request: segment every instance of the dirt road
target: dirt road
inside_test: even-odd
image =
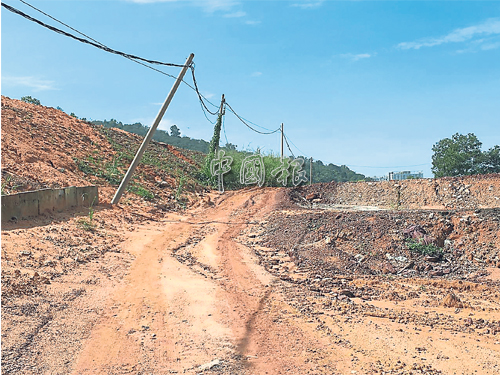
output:
[[[240,194],[228,194],[217,199],[215,208],[194,212],[179,223],[171,223],[158,230],[145,229],[136,231],[125,246],[136,257],[124,284],[110,299],[108,313],[93,330],[76,363],[73,373],[119,373],[128,371],[150,373],[196,373],[205,367],[217,373],[286,373],[292,370],[302,374],[323,364],[331,369],[331,360],[311,361],[311,347],[324,352],[330,344],[311,326],[291,317],[283,321],[282,311],[294,312],[275,286],[277,281],[258,264],[258,260],[250,249],[237,241],[238,234],[251,222],[257,222],[274,206],[275,192],[250,191]]]
[[[493,327],[500,321],[498,284],[459,283],[469,298],[462,297],[462,308],[440,306],[428,301],[434,292],[456,289],[458,282],[395,279],[379,276],[370,278],[336,275],[313,282],[335,281],[327,293],[307,281],[312,272],[296,265],[288,256],[258,241],[269,213],[275,209],[281,193],[275,189],[251,189],[218,196],[183,215],[170,215],[161,221],[144,223],[127,233],[118,258],[99,259],[87,267],[106,267],[109,278],[86,284],[90,287],[82,297],[66,300],[68,308],[52,313],[44,324],[38,325],[27,344],[12,345],[16,350],[2,353],[5,373],[140,374],[196,373],[233,374],[496,374],[500,371],[500,334]],[[363,288],[372,298],[354,295],[347,290],[349,285]],[[2,329],[2,342],[15,333],[12,321],[7,321],[7,330]],[[286,277],[276,271],[286,265]],[[400,295],[417,295],[412,298],[394,298]],[[120,269],[126,274],[117,277]],[[267,262],[274,257],[281,260]]]

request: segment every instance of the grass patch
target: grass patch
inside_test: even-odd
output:
[[[92,175],[97,177],[102,178],[112,185],[119,185],[123,177],[123,173],[119,170],[124,166],[119,154],[119,157],[115,157],[112,162],[103,161],[101,157],[96,156],[96,157],[90,155],[83,159],[82,160],[74,158],[74,160],[80,170],[87,175]]]
[[[139,184],[135,183],[130,183],[127,188],[127,191],[131,192],[145,199],[146,200],[154,200],[155,197],[154,194]]]
[[[93,207],[94,203],[95,203],[96,197],[95,197],[92,203],[89,208],[89,211],[88,218],[80,218],[77,222],[77,226],[78,226],[84,230],[89,231],[93,231],[96,229],[96,225],[94,222],[94,215],[95,211]]]
[[[443,254],[443,250],[435,245],[433,244],[427,244],[427,245],[422,242],[412,239],[408,239],[407,242],[407,246],[410,251],[415,252],[419,254],[424,255],[439,257],[441,258]]]

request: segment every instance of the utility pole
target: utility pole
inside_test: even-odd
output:
[[[284,125],[282,122],[281,127],[281,160],[283,160],[284,156]]]
[[[118,204],[118,203],[143,155],[154,134],[154,133],[160,122],[179,86],[187,70],[191,64],[194,57],[194,53],[191,53],[181,71],[154,121],[137,152],[130,166],[123,179],[110,204]]]
[[[311,186],[312,182],[312,167],[313,159],[314,158],[310,157],[310,183],[309,183]]]
[[[220,139],[220,135],[222,124],[222,117],[225,113],[224,108],[225,101],[225,97],[223,93],[222,95],[218,118],[214,128],[214,131],[212,139],[210,144],[208,158],[207,160],[210,159],[210,155],[216,155],[217,152],[219,147]]]

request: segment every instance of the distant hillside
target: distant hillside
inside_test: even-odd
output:
[[[193,139],[186,136],[172,136],[167,131],[161,130],[156,130],[153,139],[157,141],[165,143],[178,147],[199,152],[208,153],[210,143],[204,140]],[[114,119],[101,121],[98,120],[90,122],[95,125],[101,125],[107,128],[118,128],[144,137],[149,129],[150,128],[138,122],[133,124],[124,124]]]
[[[331,163],[325,165],[321,160],[313,161],[313,182],[317,183],[334,181],[338,182],[357,181],[367,179],[364,175],[355,172],[351,170],[346,166],[338,166]],[[195,139],[185,136],[180,137],[179,129],[174,125],[173,133],[178,134],[170,134],[166,131],[162,130],[157,130],[152,138],[155,140],[181,148],[207,153],[209,148],[209,142],[201,139]],[[101,125],[106,128],[118,128],[141,136],[145,136],[149,128],[141,123],[125,124],[114,119],[101,121],[97,120],[92,122],[92,124]],[[306,158],[303,169],[309,174],[310,162]],[[236,146],[232,144],[226,144],[224,147],[230,150],[236,150]]]

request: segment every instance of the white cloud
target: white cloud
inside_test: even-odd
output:
[[[419,49],[423,47],[431,47],[441,45],[447,43],[457,43],[461,42],[474,41],[475,38],[500,34],[500,18],[491,18],[480,24],[463,28],[459,28],[454,30],[448,34],[437,38],[426,38],[411,42],[405,42],[397,44],[397,48],[402,49]]]
[[[245,16],[246,14],[246,12],[241,11],[237,11],[235,12],[224,14],[224,17],[229,18],[240,18]]]
[[[258,77],[262,75],[262,72],[257,71],[255,72],[254,72],[250,75],[253,77]]]
[[[311,9],[320,7],[324,2],[326,0],[303,0],[300,2],[291,4],[291,6],[296,7],[298,7],[304,9]]]
[[[484,43],[481,45],[481,49],[484,50],[489,50],[496,49],[500,47],[500,42],[496,42],[494,43]]]
[[[30,76],[24,76],[20,77],[12,76],[6,76],[2,78],[2,83],[12,86],[23,86],[31,88],[34,92],[53,90],[57,90],[56,86],[54,81],[38,79],[38,78]]]
[[[341,54],[340,57],[352,60],[352,61],[356,61],[372,57],[376,55],[376,53],[371,54],[367,53],[361,54],[353,54],[349,53],[347,54]]]

